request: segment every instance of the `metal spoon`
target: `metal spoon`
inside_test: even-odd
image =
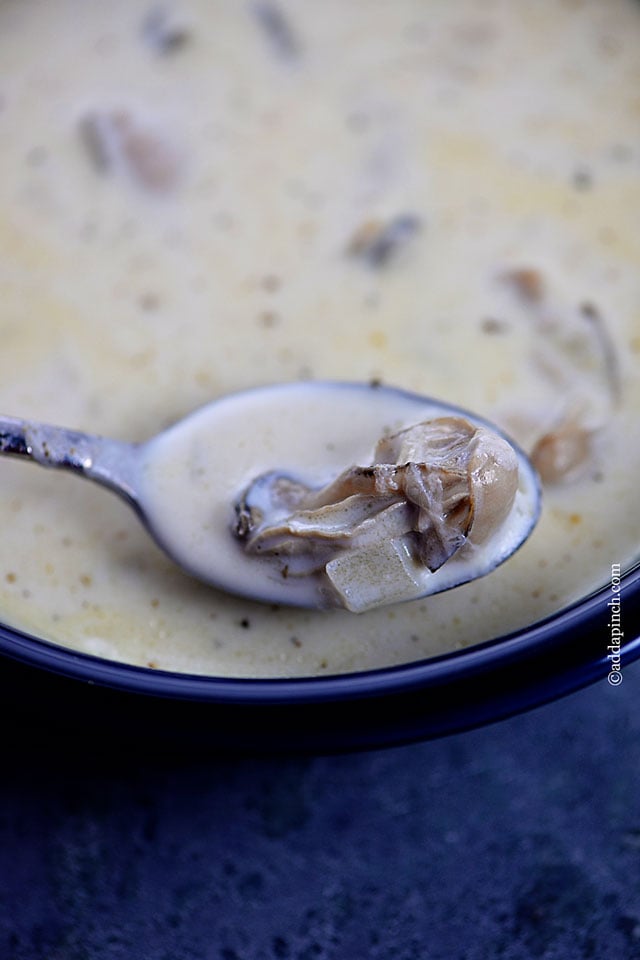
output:
[[[321,577],[286,576],[281,558],[274,564],[273,558],[248,555],[233,532],[234,510],[242,494],[258,476],[273,471],[304,480],[317,487],[329,482],[350,464],[367,464],[379,437],[424,421],[442,417],[465,417],[470,423],[501,433],[480,418],[447,404],[387,386],[334,382],[305,382],[264,387],[227,396],[203,407],[150,440],[137,445],[16,418],[0,417],[0,454],[25,458],[43,466],[68,470],[108,488],[129,502],[161,548],[189,574],[228,592],[267,602],[319,608],[336,602]],[[529,536],[541,511],[538,478],[524,453],[514,446],[519,468],[519,485],[513,510],[500,536],[485,549],[459,561],[455,556],[432,574],[427,570],[414,587],[381,592],[381,604],[436,593],[485,574],[508,558]],[[355,610],[376,606],[376,602],[345,601],[343,605]]]

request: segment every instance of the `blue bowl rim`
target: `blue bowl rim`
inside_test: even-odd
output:
[[[351,673],[279,678],[235,678],[173,672],[109,660],[61,646],[0,624],[0,654],[46,671],[125,692],[167,699],[246,705],[310,704],[398,694],[434,687],[441,687],[507,666],[515,669],[529,659],[546,653],[552,656],[563,638],[590,631],[601,618],[612,595],[609,583],[581,600],[528,627],[476,645],[404,664]],[[585,659],[576,661],[574,682],[568,685],[566,692],[605,676],[610,670],[604,636],[601,655],[593,658],[591,646],[585,644]],[[621,576],[620,596],[640,596],[640,565],[640,560]],[[632,633],[621,648],[621,665],[640,658],[640,624],[630,624]]]

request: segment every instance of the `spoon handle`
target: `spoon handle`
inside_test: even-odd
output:
[[[0,415],[0,454],[27,458],[45,467],[69,470],[109,488],[133,504],[137,504],[136,482],[138,445],[109,439],[59,427]]]

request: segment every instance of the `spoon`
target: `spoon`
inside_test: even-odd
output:
[[[208,404],[143,444],[127,443],[21,419],[0,416],[0,454],[27,458],[43,466],[72,471],[114,491],[132,506],[160,547],[188,573],[227,592],[266,602],[314,608],[339,605],[358,612],[382,604],[431,595],[484,575],[509,558],[530,535],[540,512],[540,492],[536,473],[524,453],[512,444],[510,449],[517,465],[517,489],[506,520],[480,546],[460,541],[461,548],[434,570],[415,564],[405,538],[384,534],[363,554],[362,539],[342,540],[335,581],[328,583],[326,570],[312,568],[289,576],[290,564],[280,538],[274,552],[264,551],[263,536],[253,554],[241,538],[247,533],[238,517],[264,516],[264,477],[285,478],[288,484],[306,484],[313,492],[330,483],[350,465],[359,464],[367,468],[358,475],[369,477],[372,452],[380,438],[436,418],[463,418],[467,423],[504,440],[500,431],[483,420],[454,406],[388,386],[338,382],[302,382],[263,387],[229,395]],[[409,508],[396,500],[385,500],[384,523],[398,524]],[[315,541],[310,556],[315,558],[319,548]],[[373,520],[357,530],[373,529]],[[303,503],[302,519],[311,516]],[[274,520],[282,521],[282,508]]]

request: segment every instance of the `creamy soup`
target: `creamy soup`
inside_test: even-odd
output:
[[[130,441],[143,441],[210,400],[241,389],[278,382],[331,379],[392,384],[469,409],[494,422],[530,453],[544,484],[543,516],[530,539],[512,558],[486,577],[442,594],[357,615],[342,610],[308,611],[232,597],[188,578],[162,554],[125,504],[89,483],[7,459],[0,461],[0,620],[24,631],[81,651],[161,669],[227,676],[287,676],[343,672],[416,660],[498,636],[537,621],[609,581],[612,565],[632,562],[640,533],[637,506],[640,321],[640,7],[634,0],[509,2],[467,0],[184,2],[0,0],[0,239],[3,279],[0,306],[0,410]]]
[[[182,566],[205,581],[255,599],[311,608],[343,607],[357,613],[393,602],[431,595],[490,572],[513,553],[528,536],[540,513],[539,481],[525,455],[493,431],[420,396],[382,387],[309,382],[241,392],[205,407],[137,450],[138,504],[156,538]]]

